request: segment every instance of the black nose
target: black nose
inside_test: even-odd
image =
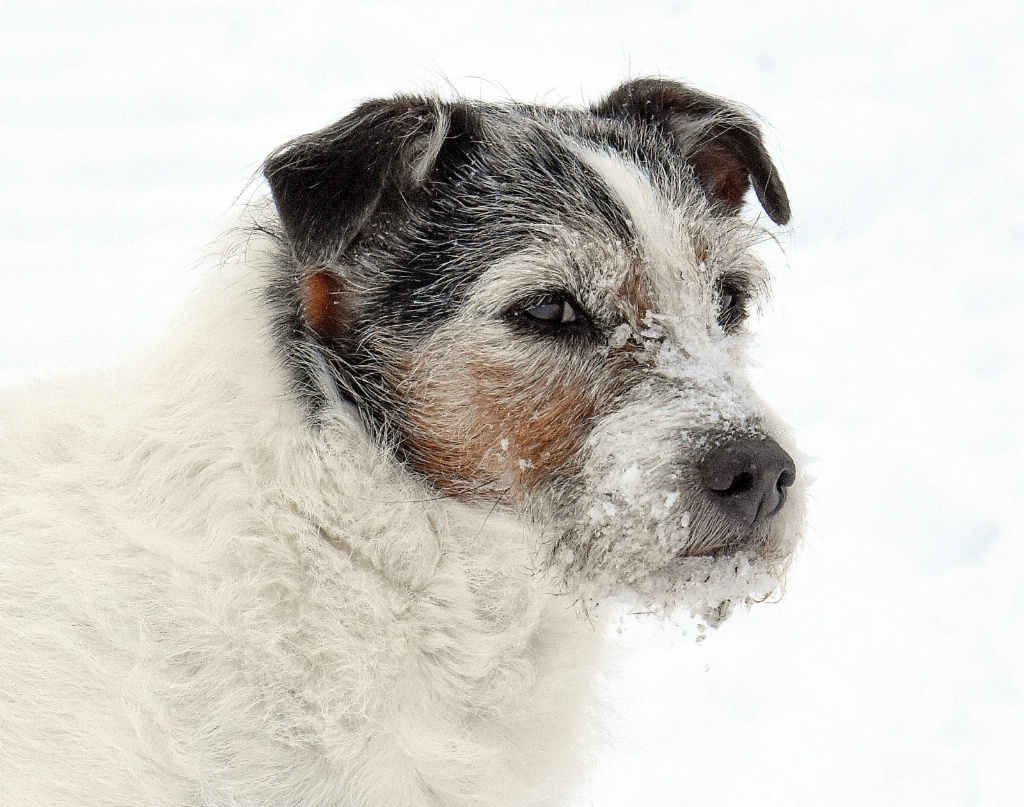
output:
[[[713,449],[705,458],[700,468],[701,478],[708,496],[720,512],[738,527],[748,530],[765,523],[782,509],[786,496],[786,490],[796,479],[796,469],[792,459],[774,440],[734,439]]]

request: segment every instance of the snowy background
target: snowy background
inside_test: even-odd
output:
[[[614,639],[619,660],[606,685],[611,711],[580,807],[1024,805],[1024,47],[1024,5],[1013,0],[826,2],[415,2],[60,2],[0,0],[0,384],[113,364],[163,332],[202,281],[201,258],[238,201],[263,191],[251,182],[263,157],[282,141],[341,117],[361,98],[451,84],[470,96],[578,102],[595,99],[627,77],[659,73],[744,102],[763,116],[794,207],[794,221],[767,255],[777,273],[775,301],[760,325],[760,387],[794,426],[815,478],[808,536],[781,603],[738,615],[699,644],[682,626],[629,623]]]

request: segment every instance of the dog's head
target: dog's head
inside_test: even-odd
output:
[[[402,97],[365,103],[337,124],[284,145],[265,165],[292,267],[277,291],[286,301],[287,350],[312,408],[329,407],[339,396],[357,407],[377,443],[447,495],[511,506],[554,529],[549,561],[569,582],[601,593],[629,584],[653,601],[669,601],[695,581],[740,580],[704,610],[770,589],[797,540],[796,507],[786,499],[797,473],[776,423],[746,382],[744,321],[767,287],[766,271],[750,250],[764,232],[738,216],[751,185],[770,219],[782,225],[790,219],[787,196],[753,120],[733,106],[674,82],[643,79],[625,84],[589,110]]]

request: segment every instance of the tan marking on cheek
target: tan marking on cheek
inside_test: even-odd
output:
[[[590,396],[594,390],[559,382],[548,386],[540,400],[530,398],[529,393],[520,400],[511,400],[496,398],[482,399],[491,414],[499,417],[504,424],[505,439],[510,442],[506,453],[516,466],[521,484],[528,488],[541,484],[566,465],[579,451],[590,429],[596,403]],[[529,406],[535,401],[535,409],[530,413]]]
[[[308,274],[302,281],[302,312],[306,321],[315,332],[323,336],[334,336],[340,334],[345,328],[350,319],[350,312],[345,293],[345,284],[341,277],[325,269]]]
[[[539,365],[530,372],[481,352],[456,362],[425,354],[410,370],[410,380],[406,387],[410,412],[409,445],[411,464],[441,488],[455,495],[466,495],[482,489],[507,489],[513,498],[545,483],[568,465],[579,452],[589,432],[596,407],[595,384],[578,372],[570,378],[557,378],[557,369]],[[417,369],[428,369],[424,376]]]

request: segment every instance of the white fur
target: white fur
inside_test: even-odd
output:
[[[677,238],[672,226],[673,219],[667,202],[652,184],[650,177],[619,155],[607,150],[588,147],[577,143],[574,150],[602,179],[615,198],[629,214],[649,268],[656,267],[663,269],[674,262],[678,263],[678,250],[689,241]],[[673,285],[671,280],[662,279],[661,286]]]
[[[726,270],[758,280],[765,271],[750,254],[748,225],[706,215],[705,203],[615,155],[577,144],[576,152],[601,176],[635,227],[654,306],[627,323],[613,292],[627,283],[635,254],[616,240],[570,232],[488,267],[457,314],[433,335],[427,360],[476,342],[524,367],[550,357],[536,340],[510,341],[502,313],[510,300],[560,287],[615,326],[599,358],[630,342],[646,380],[618,396],[618,407],[598,418],[583,449],[580,484],[532,495],[531,513],[546,515],[546,534],[496,505],[471,505],[440,495],[371,442],[356,412],[343,403],[322,356],[319,382],[330,403],[313,417],[291,388],[266,291],[274,280],[273,247],[256,226],[169,343],[128,370],[99,379],[66,381],[0,398],[0,807],[113,805],[159,807],[529,807],[564,803],[585,732],[598,652],[597,627],[576,609],[629,586],[650,606],[683,607],[714,625],[738,603],[764,598],[778,586],[799,535],[800,493],[749,552],[699,558],[717,536],[713,528],[690,529],[706,502],[682,459],[698,455],[706,432],[785,434],[745,380],[744,338],[716,325],[716,281]],[[419,182],[443,143],[446,118],[410,170]],[[497,429],[492,452],[503,457],[510,441]],[[458,385],[444,387],[452,396],[473,393]]]
[[[249,806],[547,805],[560,803],[573,780],[567,773],[578,750],[596,651],[595,630],[536,573],[539,538],[508,516],[439,497],[374,448],[354,414],[344,409],[317,428],[305,421],[271,341],[260,273],[248,269],[255,247],[213,285],[171,343],[126,372],[6,394],[0,405],[0,806],[23,807],[46,805]]]

